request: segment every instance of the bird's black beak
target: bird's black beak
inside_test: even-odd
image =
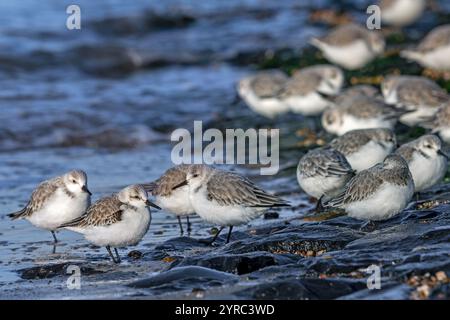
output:
[[[147,199],[145,203],[147,207],[151,207],[155,208],[159,210],[161,210],[161,208]]]
[[[188,184],[187,180],[184,180],[184,181],[177,185],[172,188],[172,190],[174,190],[178,188],[182,187]]]
[[[89,195],[93,195],[92,194],[88,189],[86,185],[85,184],[82,188],[82,192],[83,191],[89,194]]]
[[[448,160],[449,160],[449,156],[441,150],[439,149],[437,152],[438,154],[443,156],[444,157]]]

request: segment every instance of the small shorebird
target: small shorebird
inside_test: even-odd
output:
[[[186,185],[173,190],[173,188],[182,182],[186,180],[186,175],[192,165],[181,164],[169,169],[159,178],[153,182],[147,184],[143,184],[144,189],[152,195],[156,204],[164,210],[175,215],[178,220],[181,236],[184,232],[180,217],[186,216],[188,233],[190,232],[190,228],[189,215],[195,214],[195,211],[191,203],[189,196],[189,187]]]
[[[441,106],[435,114],[430,118],[421,123],[420,125],[428,129],[432,130],[431,132],[439,135],[442,140],[446,143],[450,143],[450,101]]]
[[[415,126],[425,119],[434,115],[437,111],[439,107],[450,100],[448,93],[433,81],[427,78],[418,76],[389,76],[381,83],[382,92],[386,103],[393,105],[406,111],[400,118],[401,122],[409,126]]]
[[[318,200],[316,208],[318,212],[321,208],[322,201],[326,200],[336,195],[350,179],[354,175],[354,171],[344,156],[340,152],[328,147],[323,147],[308,151],[300,160],[297,167],[297,179],[300,186],[304,192]]]
[[[329,143],[330,146],[343,154],[353,169],[358,172],[369,168],[384,160],[386,156],[393,152],[397,145],[395,134],[391,129],[385,128],[377,128],[373,129],[363,129],[350,131],[341,136],[336,138]]]
[[[105,246],[114,263],[120,263],[121,261],[117,248],[131,245],[135,245],[139,243],[148,230],[151,222],[151,214],[149,206],[161,209],[148,200],[147,193],[143,187],[139,185],[132,185],[125,188],[118,193],[107,197],[102,198],[89,207],[86,214],[70,222],[60,225],[59,228],[64,228],[79,233],[83,234],[86,240],[98,246]],[[115,258],[111,251],[113,246],[116,256]]]
[[[90,204],[90,198],[91,194],[87,186],[87,176],[85,172],[80,170],[75,170],[43,182],[34,190],[28,203],[22,210],[7,215],[12,219],[25,219],[32,223],[36,227],[51,231],[55,243],[58,241],[56,237],[55,232],[59,225],[72,220],[82,215],[86,210]]]
[[[422,15],[426,7],[426,0],[380,0],[378,4],[381,10],[381,18],[383,23],[396,27],[402,27],[407,26],[412,24],[419,19]]]
[[[414,182],[405,160],[400,156],[395,154],[391,154],[382,162],[368,169],[357,173],[346,185],[343,191],[338,195],[332,199],[322,204],[326,208],[337,208],[344,209],[348,216],[362,220],[385,220],[401,212],[407,205],[413,196],[414,190]]]
[[[207,165],[192,165],[189,169],[185,180],[173,188],[175,190],[187,185],[189,186],[189,193],[191,202],[197,214],[206,222],[220,226],[219,232],[215,235],[210,243],[211,244],[215,241],[222,230],[228,226],[229,230],[227,238],[227,243],[229,242],[233,226],[245,224],[261,215],[270,208],[289,206],[286,202],[279,197],[269,194],[241,175],[217,169]]]
[[[327,97],[337,95],[340,91],[344,82],[344,75],[340,68],[330,65],[317,65],[301,69],[295,72],[282,89],[279,95],[280,99],[289,106],[290,110],[295,113],[299,113],[307,116],[320,114],[323,110],[331,105]]]
[[[324,111],[322,115],[322,123],[323,127],[327,132],[338,135],[342,135],[349,131],[358,129],[385,128],[393,129],[398,119],[403,113],[388,105],[378,99],[371,98],[360,95],[350,99],[346,99],[340,104]]]
[[[326,36],[319,38],[312,38],[310,42],[313,46],[317,47],[329,61],[350,70],[358,69],[366,65],[383,52],[385,47],[385,42],[383,37],[380,32],[367,30],[365,27],[351,23],[345,25],[339,26],[334,29]]]
[[[257,113],[268,118],[273,118],[281,114],[288,112],[289,108],[278,96],[288,79],[287,75],[278,70],[261,71],[255,75],[247,76],[240,80],[237,86],[237,90],[239,95],[250,108]]]
[[[438,26],[429,33],[426,36],[419,44],[416,48],[408,50],[404,50],[399,54],[405,58],[416,62],[424,67],[442,71],[443,70],[450,70],[450,59],[448,58],[450,55],[450,24]]]
[[[417,139],[402,145],[398,150],[397,148],[396,153],[404,158],[407,162],[415,184],[415,192],[420,192],[433,186],[443,179],[448,169],[448,156],[441,150],[442,146],[441,140],[436,135],[424,135]]]

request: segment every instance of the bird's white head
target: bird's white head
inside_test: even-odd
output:
[[[339,134],[341,130],[343,123],[343,121],[341,113],[340,113],[338,108],[331,108],[327,109],[323,112],[321,120],[323,128],[328,132],[334,134]]]
[[[155,208],[160,209],[160,208],[148,200],[148,195],[145,189],[140,185],[130,185],[123,189],[117,194],[119,201],[125,204],[135,207],[140,208],[147,207],[151,206]]]
[[[84,171],[80,170],[74,170],[67,173],[63,176],[63,181],[67,189],[71,192],[75,194],[86,193],[91,196],[91,193],[88,188],[87,183],[87,175]]]
[[[441,150],[442,146],[442,143],[439,137],[435,135],[425,135],[417,139],[417,147],[418,151],[419,151],[425,155],[430,158],[444,157],[448,160],[448,156]]]

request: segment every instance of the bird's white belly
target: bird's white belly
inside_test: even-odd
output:
[[[355,202],[345,205],[344,208],[348,215],[351,217],[362,220],[385,220],[395,215],[404,209],[411,199],[414,192],[414,187],[412,183],[406,186],[400,186],[384,183],[378,191],[374,193],[371,197],[362,201]]]
[[[157,196],[155,199],[155,203],[166,211],[174,214],[177,216],[183,216],[193,214],[195,213],[194,209],[191,204],[189,196],[189,186],[185,186],[174,190],[170,196]]]
[[[420,15],[422,13],[425,6],[425,1],[421,0],[399,0],[401,1],[396,1],[394,5],[387,9],[383,9],[381,12],[382,21],[395,26],[403,26],[408,25],[416,20]]]
[[[445,69],[446,70],[450,70],[450,45],[448,45],[436,49],[431,51],[424,54],[422,60],[422,64],[426,67],[439,70]]]
[[[367,64],[371,60],[375,57],[375,54],[369,50],[364,41],[359,40],[352,43],[352,44],[340,47],[335,46],[323,45],[323,52],[326,58],[330,61],[340,65],[346,68],[351,70],[360,68]]]
[[[236,205],[230,206],[223,206],[214,201],[208,201],[204,192],[201,189],[200,191],[191,193],[191,201],[196,213],[205,221],[209,223],[221,226],[235,226],[247,223],[261,215],[268,209],[264,208],[257,208],[240,206]]]
[[[325,196],[328,198],[332,197],[338,193],[343,187],[349,178],[345,176],[335,177],[337,176],[323,177],[319,176],[315,177],[311,177],[303,178],[302,175],[297,172],[297,179],[300,186],[304,192],[313,197],[317,199],[322,198],[320,197]]]
[[[90,204],[90,196],[86,193],[81,194],[74,198],[69,196],[61,190],[57,190],[54,195],[41,210],[34,212],[31,216],[27,218],[34,226],[48,230],[54,230],[61,225],[77,218],[84,214],[87,208]]]
[[[446,144],[450,143],[450,128],[443,128],[438,131],[439,135]]]
[[[388,154],[392,151],[384,148],[376,142],[370,141],[365,145],[355,152],[349,155],[345,155],[347,160],[353,169],[357,171],[361,171],[369,168],[373,166],[378,163],[382,162]]]
[[[97,246],[103,246],[122,247],[132,245],[136,245],[144,236],[148,230],[151,222],[151,215],[147,208],[134,211],[127,210],[122,216],[122,220],[111,225],[107,226],[94,226],[81,230],[77,228],[67,228],[76,231],[84,233],[86,239]]]
[[[272,118],[280,114],[285,113],[289,111],[289,107],[279,99],[274,97],[275,98],[261,98],[255,95],[254,93],[250,92],[243,97],[244,100],[249,107],[257,113],[262,115],[266,117]]]
[[[414,154],[412,161],[408,164],[415,184],[415,190],[416,192],[424,190],[431,187],[443,179],[447,170],[447,161],[444,157],[440,156],[433,158],[429,159],[417,154]]]
[[[431,117],[437,112],[438,108],[434,107],[421,107],[416,110],[417,111],[410,112],[405,114],[400,117],[400,122],[401,122],[406,125],[410,126],[414,126],[418,124],[424,120],[425,119],[427,119]]]
[[[395,123],[395,120],[386,120],[379,118],[381,117],[375,118],[363,119],[359,118],[349,115],[344,115],[342,124],[340,128],[337,133],[338,135],[342,135],[349,131],[359,129],[383,128],[387,128],[392,129]]]
[[[292,112],[297,113],[305,115],[316,115],[322,113],[325,109],[331,105],[331,103],[315,92],[302,96],[293,96],[288,98],[283,101],[288,105]]]

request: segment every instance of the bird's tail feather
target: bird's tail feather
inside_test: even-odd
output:
[[[26,215],[27,211],[26,209],[27,209],[26,207],[22,209],[22,210],[8,214],[6,215],[13,220],[14,220],[22,218]]]

